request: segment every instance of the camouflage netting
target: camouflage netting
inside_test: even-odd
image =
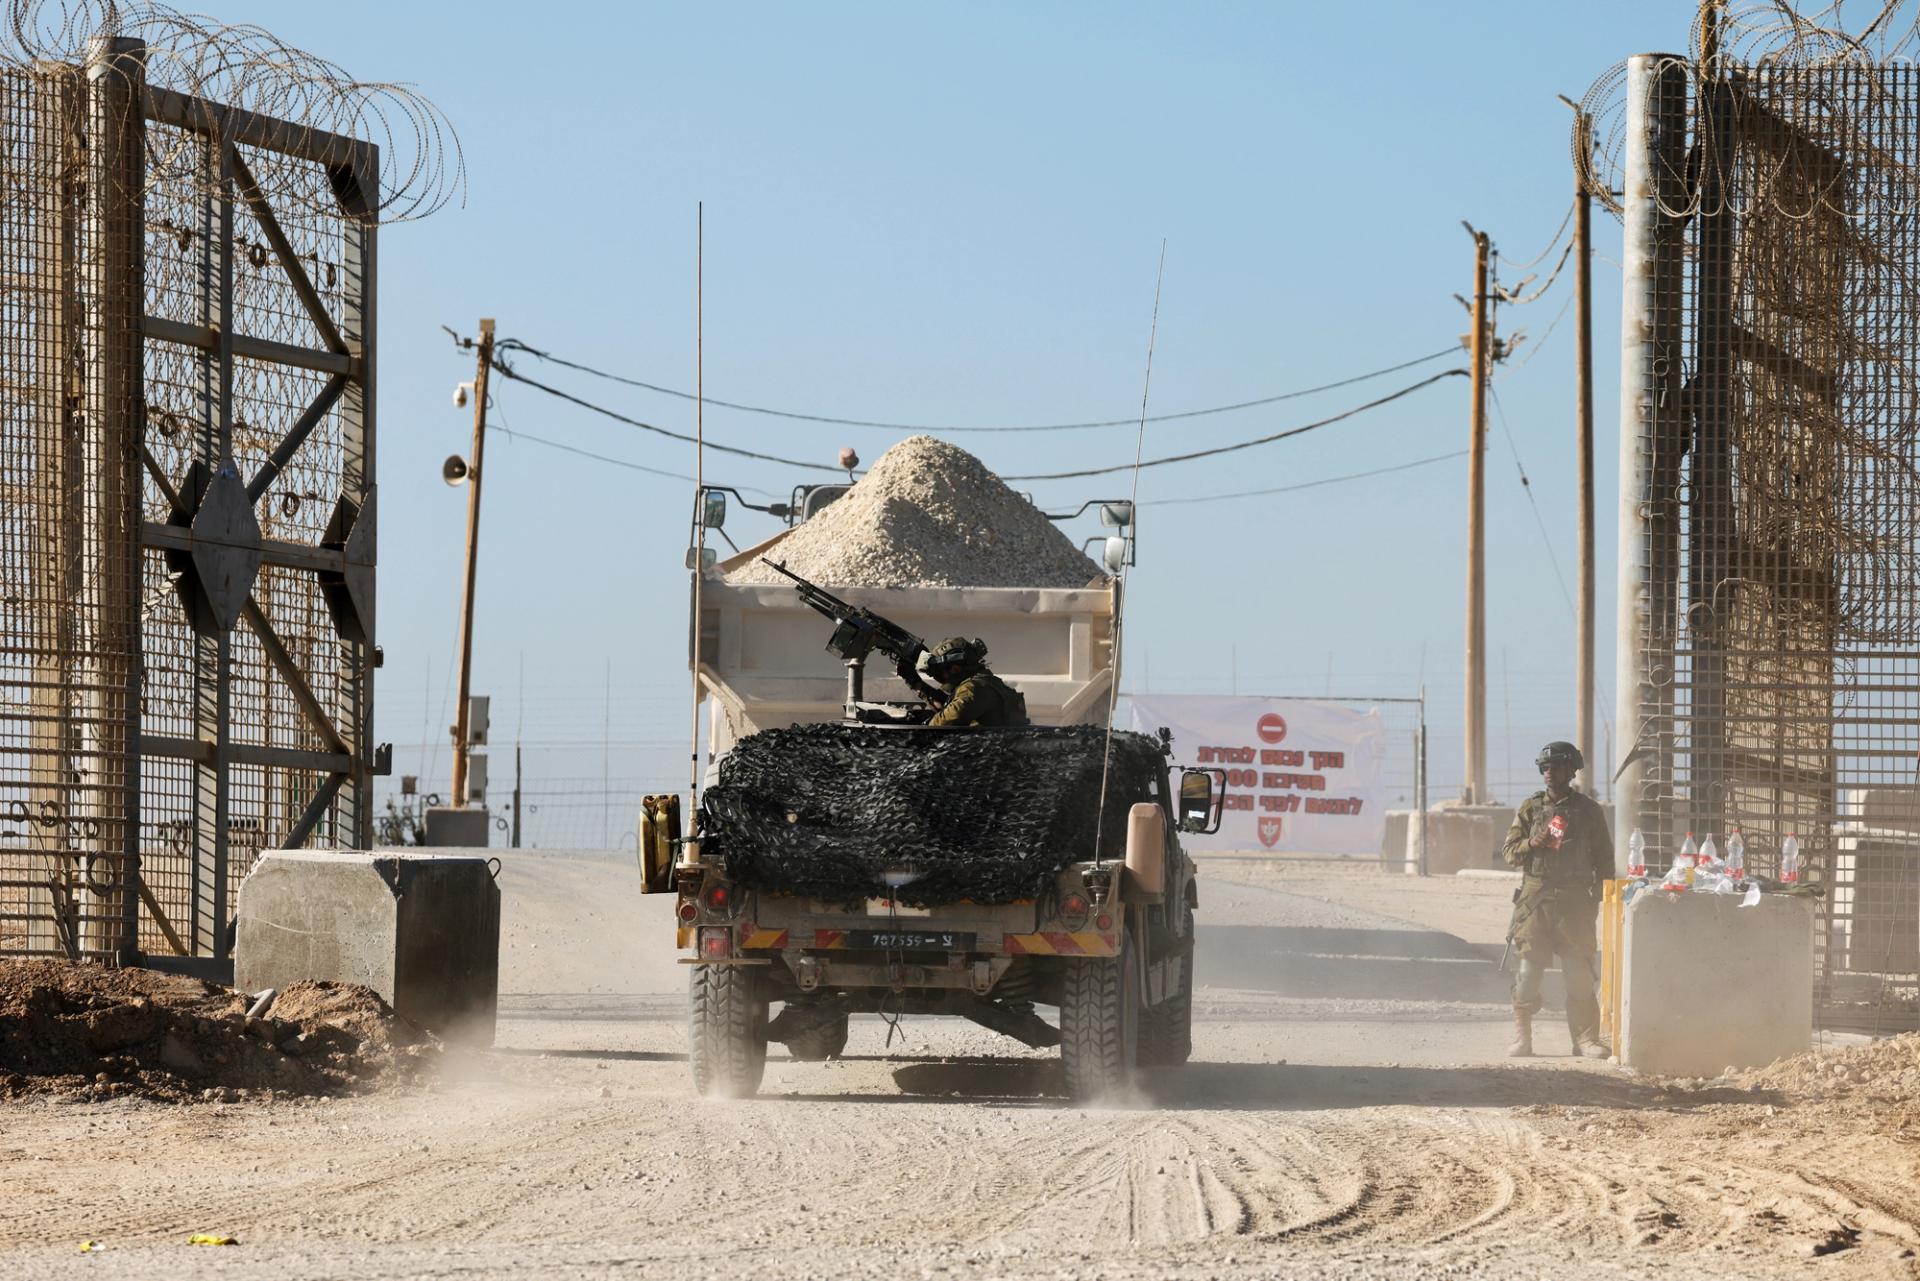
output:
[[[904,905],[933,906],[964,900],[993,903],[1036,897],[1061,867],[1094,856],[1094,814],[1099,805],[1104,731],[1090,726],[1007,729],[893,729],[823,724],[759,732],[740,741],[721,761],[718,783],[703,798],[700,821],[706,852],[720,855],[730,877],[752,887],[853,904],[884,892],[883,871],[909,866],[920,877],[897,892]],[[1115,732],[1100,853],[1108,859],[1124,857],[1127,808],[1152,796],[1166,766],[1159,742],[1144,734]]]

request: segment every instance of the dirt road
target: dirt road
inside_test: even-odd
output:
[[[684,971],[673,963],[664,902],[639,899],[626,862],[585,855],[519,854],[507,865],[503,1020],[497,1050],[458,1057],[429,1091],[325,1101],[168,1106],[137,1102],[0,1104],[0,1276],[247,1277],[1059,1277],[1751,1277],[1920,1275],[1920,1171],[1905,1110],[1832,1108],[1740,1089],[1668,1088],[1568,1058],[1507,1062],[1504,988],[1482,944],[1333,903],[1302,873],[1285,891],[1213,880],[1203,884],[1195,1064],[1148,1079],[1137,1108],[1082,1112],[1060,1099],[1057,1063],[960,1022],[910,1019],[897,1030],[859,1019],[844,1062],[771,1062],[762,1099],[712,1104],[689,1096],[681,1026]],[[237,1248],[187,1247],[200,1231],[234,1234]],[[1542,1048],[1562,1047],[1565,1030],[1543,1020]],[[83,1238],[108,1248],[81,1258]]]

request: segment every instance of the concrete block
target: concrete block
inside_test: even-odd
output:
[[[1813,1012],[1813,903],[1808,899],[1766,894],[1755,907],[1741,908],[1739,896],[1664,892],[1652,888],[1639,893],[1626,907],[1622,958],[1621,1063],[1637,1070],[1670,1075],[1716,1077],[1725,1067],[1754,1068],[1810,1048]]]
[[[301,979],[361,983],[380,993],[397,1012],[451,1039],[490,1045],[494,1033],[498,986],[500,896],[487,860],[476,856],[295,850],[264,854],[240,888],[234,955],[235,987],[245,991],[285,987]]]
[[[1493,805],[1474,806],[1446,805],[1430,810],[1427,820],[1427,870],[1430,875],[1443,876],[1452,875],[1465,868],[1499,869],[1505,866],[1500,852],[1515,811],[1512,807]]]
[[[491,829],[491,816],[484,808],[431,807],[426,810],[424,836],[424,844],[429,847],[488,848]]]
[[[1409,864],[1414,853],[1410,840],[1412,811],[1403,810],[1388,810],[1385,815],[1380,860],[1382,870],[1396,874],[1409,870]]]

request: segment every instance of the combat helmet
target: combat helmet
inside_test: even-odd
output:
[[[982,666],[988,647],[978,638],[955,636],[942,640],[929,651],[924,665],[930,674],[937,674],[943,669],[951,669],[963,675],[970,675]]]
[[[1576,771],[1584,769],[1586,764],[1582,753],[1574,744],[1564,741],[1553,741],[1544,746],[1538,754],[1535,764],[1537,769],[1544,769],[1550,765],[1561,764],[1567,765]]]

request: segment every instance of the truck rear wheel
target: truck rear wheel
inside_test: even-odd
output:
[[[766,1030],[767,1002],[758,992],[753,969],[745,966],[695,965],[689,971],[689,1059],[697,1092],[705,1096],[733,1098],[749,1097],[759,1089],[764,1073],[767,1049]]]
[[[1194,983],[1193,975],[1194,953],[1192,945],[1194,934],[1193,908],[1183,903],[1179,914],[1180,930],[1178,937],[1185,947],[1180,959],[1181,975],[1177,989],[1159,1004],[1146,1011],[1143,1017],[1140,1060],[1143,1066],[1177,1066],[1188,1062],[1192,1052],[1192,1014]]]
[[[1141,993],[1131,934],[1124,935],[1120,956],[1066,961],[1060,1007],[1062,1056],[1069,1096],[1083,1102],[1110,1101],[1130,1088],[1139,1059],[1141,1019]]]
[[[843,1052],[849,1036],[848,1014],[842,1013],[836,1019],[823,1024],[818,1024],[788,1039],[785,1043],[789,1055],[796,1060],[821,1061],[837,1056]]]

